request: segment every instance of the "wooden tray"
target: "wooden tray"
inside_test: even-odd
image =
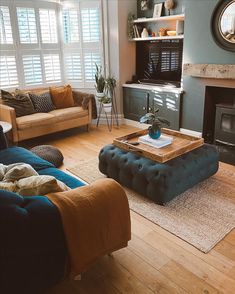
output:
[[[162,163],[166,162],[176,157],[186,153],[190,151],[203,145],[204,143],[204,139],[184,134],[180,132],[164,128],[162,128],[162,133],[173,137],[173,142],[169,145],[161,148],[157,148],[149,146],[145,144],[141,143],[135,146],[130,143],[133,142],[137,142],[139,137],[147,134],[149,130],[141,130],[134,133],[129,134],[125,136],[114,139],[113,144],[122,149],[135,152],[140,155],[155,161]]]

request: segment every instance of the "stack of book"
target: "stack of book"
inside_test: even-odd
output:
[[[161,135],[160,138],[156,139],[153,139],[147,134],[148,135],[140,136],[138,139],[139,142],[150,146],[153,147],[157,148],[161,148],[171,144],[173,141],[173,137],[170,137],[165,135]]]
[[[137,25],[133,25],[134,34],[134,38],[140,38],[141,36],[141,35],[138,29]]]

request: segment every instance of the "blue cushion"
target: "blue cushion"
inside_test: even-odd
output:
[[[42,159],[28,150],[24,148],[18,147],[12,147],[7,149],[1,150],[0,155],[0,163],[7,165],[14,163],[21,162],[23,162],[31,165],[34,169],[38,171],[42,169],[54,167],[54,165],[45,160]]]
[[[1,266],[0,277],[0,293],[36,293],[36,289],[41,292],[57,282],[63,277],[64,273],[67,250],[62,224],[59,212],[54,204],[46,197],[42,196],[22,197],[17,194],[0,190],[0,237],[1,241],[0,248],[0,262]],[[12,283],[12,277],[14,277],[14,283]]]
[[[76,177],[71,176],[64,172],[58,169],[54,168],[48,168],[39,171],[37,172],[41,175],[49,175],[53,176],[57,179],[61,181],[66,184],[66,185],[72,189],[82,186],[86,185],[81,181],[80,180],[75,178]]]

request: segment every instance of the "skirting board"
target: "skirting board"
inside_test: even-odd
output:
[[[99,122],[100,125],[106,125],[107,123],[106,117],[105,114],[101,114]],[[119,125],[125,124],[124,123],[123,121],[125,120],[123,114],[118,114],[117,116]],[[113,124],[115,127],[116,123],[116,119],[114,115],[113,116]],[[97,118],[96,120],[92,120],[92,124],[95,125],[97,124]],[[110,124],[111,119],[111,115],[109,114],[107,116]]]
[[[180,127],[180,132],[185,133],[183,134],[191,135],[196,137],[200,137],[201,138],[202,137],[202,133],[200,132],[195,131],[187,129],[181,128]]]

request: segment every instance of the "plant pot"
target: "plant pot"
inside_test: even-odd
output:
[[[108,113],[110,113],[112,110],[112,103],[103,103],[103,107],[105,112]]]
[[[161,135],[161,128],[160,127],[155,130],[154,130],[150,127],[148,130],[149,136],[153,139],[158,139]]]
[[[96,92],[96,96],[99,100],[99,98],[103,98],[105,95],[103,92],[99,93],[100,92]]]

